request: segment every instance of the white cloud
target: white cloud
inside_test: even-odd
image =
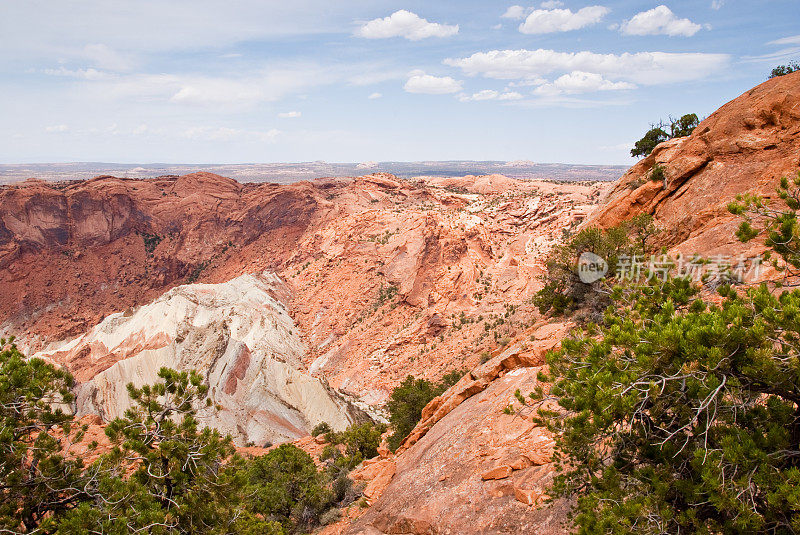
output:
[[[41,72],[48,75],[55,76],[60,76],[85,79],[88,80],[97,80],[109,77],[109,74],[92,68],[82,69],[68,69],[62,66],[57,69],[43,69]]]
[[[522,6],[514,5],[509,7],[503,15],[500,16],[503,18],[516,19],[520,19],[524,18],[526,13],[529,10]]]
[[[483,90],[471,95],[463,94],[459,95],[458,99],[463,102],[474,101],[486,101],[491,100],[508,101],[519,100],[524,98],[522,94],[518,92],[507,91],[501,92],[494,90]]]
[[[526,34],[541,34],[576,30],[599,23],[610,11],[606,6],[588,6],[573,13],[570,9],[541,9],[531,12],[520,26],[519,31]]]
[[[751,56],[742,56],[740,59],[745,62],[775,62],[787,60],[787,59],[794,60],[800,52],[800,35],[794,35],[767,42],[766,45],[772,45],[783,46],[783,48],[767,54]]]
[[[378,70],[367,66],[368,72],[361,72],[350,77],[348,81],[351,85],[362,86],[372,85],[393,80],[399,80],[407,77],[407,69],[404,70],[398,69],[387,70],[378,68]]]
[[[279,100],[289,95],[296,95],[310,88],[333,83],[345,76],[336,70],[312,65],[302,66],[296,65],[292,68],[278,68],[262,71],[255,71],[239,76],[219,76],[160,74],[142,74],[120,75],[95,80],[82,89],[96,98],[111,99],[132,99],[142,101],[165,101],[179,104],[199,106],[244,108]]]
[[[408,80],[404,86],[405,91],[412,93],[433,94],[447,94],[460,92],[462,88],[462,82],[456,80],[451,77],[438,77],[424,73],[423,71],[412,71]]]
[[[473,76],[477,75],[497,79],[535,79],[554,72],[568,72],[579,71],[599,74],[614,80],[622,80],[644,85],[670,83],[700,79],[710,75],[728,65],[731,57],[726,54],[648,52],[615,54],[599,54],[587,51],[571,53],[544,49],[532,50],[521,49],[517,50],[494,50],[476,53],[466,58],[450,58],[443,62],[448,65],[461,68],[465,74]]]
[[[355,36],[371,39],[377,39],[397,37],[403,37],[409,40],[415,41],[431,37],[447,37],[457,34],[459,30],[458,25],[448,25],[430,22],[414,13],[404,10],[399,10],[387,17],[375,19],[364,24],[355,32]]]
[[[539,86],[533,94],[546,96],[547,95],[576,94],[599,91],[605,91],[628,90],[637,88],[634,84],[627,82],[613,82],[603,78],[600,74],[578,71],[562,75],[553,82]]]
[[[502,29],[503,25],[500,23],[497,24],[492,26],[491,28],[494,30],[498,30]]]
[[[171,102],[198,105],[213,106],[221,104],[245,104],[249,105],[264,101],[275,100],[258,85],[233,79],[195,77],[188,79],[182,80],[178,89],[170,98]]]
[[[371,100],[379,99],[383,97],[382,93],[378,92],[373,92],[375,93],[371,93],[367,98]]]
[[[302,116],[302,113],[298,111],[291,111],[289,112],[284,112],[278,113],[278,117],[281,118],[298,118]]]
[[[770,45],[800,45],[800,35],[794,35],[796,36],[791,36],[771,41],[766,44]]]
[[[715,10],[718,10],[722,8],[725,2],[725,0],[712,0],[711,4],[711,8]]]
[[[697,24],[686,18],[680,20],[666,5],[660,5],[655,8],[637,14],[629,20],[623,22],[620,28],[621,33],[628,35],[657,35],[680,36],[689,37],[697,33],[703,27],[699,24]]]
[[[543,9],[552,9],[560,7],[561,7],[565,4],[561,1],[557,0],[547,0],[549,1],[542,2],[539,6]]]
[[[509,82],[507,87],[512,88],[516,88],[536,86],[542,85],[548,82],[545,78],[536,77],[534,78],[529,78],[516,81]]]
[[[129,57],[119,53],[106,45],[98,43],[94,44],[86,45],[83,49],[82,55],[101,69],[116,71],[128,71],[134,68],[136,62]]]
[[[65,132],[69,130],[68,126],[64,124],[60,124],[58,125],[53,125],[47,126],[45,127],[45,131],[49,133],[61,133]]]
[[[274,143],[281,132],[276,129],[272,129],[265,131],[260,131],[244,130],[226,127],[216,127],[200,126],[186,129],[183,133],[184,137],[191,139],[210,141],[257,141],[261,142]]]

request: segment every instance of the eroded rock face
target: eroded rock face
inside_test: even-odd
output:
[[[652,213],[664,231],[663,243],[678,252],[708,256],[719,254],[734,255],[755,250],[759,244],[742,245],[737,241],[734,234],[740,219],[727,213],[726,206],[738,194],[751,193],[774,199],[775,191],[781,177],[795,175],[800,165],[800,72],[767,81],[726,104],[702,122],[689,137],[671,140],[657,146],[653,153],[636,164],[619,180],[603,204],[587,221],[587,225],[611,226],[640,213]],[[666,179],[657,181],[648,180],[655,164],[663,165]]]
[[[0,311],[0,322],[11,331],[51,340],[81,333],[110,313],[150,302],[175,285],[199,279],[230,258],[234,249],[259,241],[267,244],[259,251],[267,261],[253,269],[242,269],[230,276],[210,282],[223,282],[243,273],[274,267],[291,254],[293,240],[313,223],[317,200],[308,184],[297,184],[285,189],[269,184],[249,186],[207,172],[145,180],[100,177],[84,181],[49,183],[34,180],[0,188],[0,284],[11,305]]]
[[[476,366],[483,351],[493,351],[499,338],[511,335],[512,328],[489,339],[483,326],[490,316],[506,315],[506,305],[521,304],[540,288],[546,254],[565,229],[580,223],[608,184],[563,184],[516,180],[498,176],[404,180],[386,174],[318,180],[282,186],[271,184],[243,184],[205,172],[192,175],[141,180],[106,177],[67,183],[26,182],[0,189],[0,284],[9,305],[0,310],[0,334],[15,334],[31,350],[82,334],[111,314],[151,302],[176,285],[191,282],[223,283],[244,274],[272,270],[288,283],[285,301],[307,347],[302,364],[340,390],[373,405],[383,402],[396,384],[409,374],[435,379],[451,369]]]
[[[282,281],[272,273],[245,275],[221,284],[191,284],[173,288],[151,303],[136,309],[113,314],[83,335],[63,343],[55,344],[35,354],[64,365],[71,370],[79,382],[77,401],[78,415],[97,413],[106,421],[121,415],[131,404],[125,387],[130,382],[138,386],[156,381],[161,366],[184,370],[194,369],[202,374],[210,387],[209,396],[216,410],[204,410],[199,414],[202,423],[233,435],[241,445],[250,441],[258,445],[297,439],[306,435],[314,425],[324,421],[340,431],[355,419],[356,413],[326,384],[302,371],[301,357],[305,349],[296,326],[283,303],[275,297],[284,290]]]
[[[566,325],[534,330],[545,337],[530,348],[517,344],[464,378],[426,408],[423,419],[399,450],[395,458],[375,462],[369,489],[376,486],[381,492],[368,497],[374,502],[366,512],[349,526],[329,533],[342,532],[354,535],[408,534],[525,533],[560,534],[565,532],[568,504],[561,500],[546,505],[542,503],[553,476],[551,460],[554,442],[547,431],[534,425],[527,415],[505,415],[503,409],[515,400],[514,391],[528,392],[536,386],[539,368],[532,365],[541,362],[545,350],[556,344],[559,336],[564,334]]]

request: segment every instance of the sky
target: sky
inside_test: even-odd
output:
[[[235,163],[324,161],[339,162],[445,160],[527,160],[544,163],[631,164],[630,147],[654,122],[687,113],[707,116],[723,104],[765,80],[773,66],[800,59],[800,2],[796,0],[671,0],[666,3],[622,0],[590,2],[550,1],[518,4],[498,1],[274,0],[0,0],[0,163],[88,161],[130,163]]]

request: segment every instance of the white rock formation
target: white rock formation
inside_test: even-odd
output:
[[[121,415],[130,405],[126,384],[140,385],[155,382],[161,366],[182,370],[195,369],[206,378],[212,403],[220,409],[200,412],[204,424],[232,434],[240,444],[253,442],[258,445],[288,441],[306,435],[313,426],[323,421],[340,431],[352,422],[355,413],[343,399],[319,380],[301,370],[300,357],[305,351],[296,326],[282,303],[273,297],[282,282],[276,275],[266,273],[255,275],[244,275],[222,284],[193,284],[176,287],[149,304],[134,310],[110,315],[84,335],[34,355],[67,365],[82,382],[78,388],[78,414],[97,413],[106,421]]]

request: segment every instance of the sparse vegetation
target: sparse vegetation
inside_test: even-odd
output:
[[[659,144],[670,139],[675,138],[689,136],[699,124],[699,117],[695,114],[687,114],[677,119],[670,118],[669,124],[666,124],[662,121],[655,125],[651,125],[651,129],[646,132],[642,139],[636,142],[631,152],[631,157],[641,157],[649,155],[655,148]],[[669,134],[665,129],[669,128]]]
[[[193,267],[186,280],[187,284],[191,284],[197,281],[200,277],[203,271],[208,267],[209,263],[208,261],[204,261],[197,264]]]
[[[164,239],[162,237],[156,234],[142,233],[141,235],[143,239],[145,250],[148,255],[152,255],[160,242]]]
[[[645,286],[615,288],[613,304],[600,327],[592,326],[563,341],[561,351],[547,355],[550,376],[541,374],[541,384],[527,397],[517,392],[517,406],[508,411],[529,411],[535,421],[556,433],[556,469],[558,473],[550,495],[576,500],[572,518],[578,533],[795,533],[800,527],[800,395],[800,375],[797,364],[800,359],[800,289],[780,290],[765,284],[742,291],[722,285],[713,303],[703,298],[700,287],[687,278],[651,279]],[[743,242],[761,235],[754,222],[762,222],[767,245],[776,254],[775,263],[789,271],[798,268],[800,176],[782,180],[779,192],[789,209],[773,209],[757,197],[744,197],[729,206],[731,213],[747,216],[738,233]]]
[[[651,215],[642,214],[617,226],[605,230],[594,228],[585,229],[552,250],[546,263],[548,272],[545,278],[545,286],[533,297],[533,302],[543,314],[552,310],[555,314],[562,314],[586,307],[598,313],[609,304],[608,290],[600,291],[607,284],[605,280],[612,280],[616,276],[619,258],[623,255],[630,257],[636,255],[640,257],[651,251],[653,238],[657,231]],[[606,261],[608,268],[605,278],[590,284],[584,283],[579,279],[577,271],[579,256],[585,252],[593,253]]]
[[[378,294],[375,301],[371,307],[371,312],[375,313],[385,304],[393,301],[399,292],[399,287],[393,284],[385,285],[382,282],[378,290]],[[367,316],[363,315],[356,320],[361,322]],[[394,308],[395,304],[391,307]]]
[[[332,430],[329,424],[325,422],[321,422],[314,427],[311,432],[311,436],[316,437],[326,434],[331,432]]]
[[[800,71],[800,64],[794,61],[787,64],[774,67],[772,70],[769,77],[771,79],[777,77],[783,76],[789,74]]]
[[[390,423],[393,432],[388,439],[388,444],[391,451],[395,451],[420,420],[423,408],[432,400],[457,382],[466,372],[462,370],[455,370],[447,374],[437,383],[433,383],[425,379],[409,376],[398,386],[394,389],[387,404],[387,409],[390,414]]]

